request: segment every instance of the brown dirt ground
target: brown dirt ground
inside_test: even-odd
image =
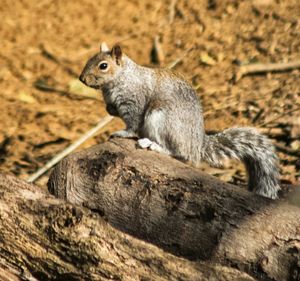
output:
[[[167,65],[183,55],[187,49],[194,47],[175,68],[184,75],[197,89],[203,104],[207,130],[220,130],[228,127],[242,125],[255,126],[271,137],[278,148],[283,181],[293,183],[300,179],[299,153],[300,149],[300,70],[277,73],[247,76],[235,83],[233,77],[241,64],[292,61],[300,58],[300,0],[255,0],[251,1],[227,0],[175,0],[175,10],[171,9],[171,1],[107,0],[98,1],[90,0],[61,1],[57,0],[19,1],[2,0],[0,8],[1,21],[0,80],[1,90],[0,101],[0,160],[1,170],[10,172],[22,178],[26,178],[71,143],[96,124],[99,119],[107,114],[101,96],[82,86],[76,80],[88,58],[98,50],[99,43],[104,39],[109,45],[119,41],[128,55],[141,64],[151,65],[151,51],[155,37],[159,36],[164,57],[160,65]],[[241,165],[232,164],[227,170],[204,169],[230,182],[243,182],[245,175]],[[85,143],[80,149],[104,141],[111,132],[123,126],[121,120],[114,120],[95,137]],[[47,179],[46,175],[38,182],[43,186]],[[170,16],[170,11],[174,11],[173,22]],[[50,87],[49,91],[40,88]]]

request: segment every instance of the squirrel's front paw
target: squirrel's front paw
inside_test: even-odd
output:
[[[143,149],[148,148],[150,147],[153,142],[149,139],[148,138],[144,138],[142,139],[138,139],[138,143],[139,147]]]
[[[111,134],[110,138],[118,137],[123,138],[133,138],[137,137],[136,133],[135,133],[131,131],[123,130],[119,130],[121,131],[117,131]]]
[[[158,153],[163,153],[168,155],[172,154],[168,150],[162,147],[158,144],[155,142],[154,142],[147,138],[141,138],[143,139],[138,139],[137,143],[140,148],[145,149],[147,148],[153,151],[160,152]]]

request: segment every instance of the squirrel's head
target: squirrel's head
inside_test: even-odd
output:
[[[79,78],[81,82],[82,82],[88,86],[93,88],[100,89],[104,85],[112,81],[121,70],[124,63],[124,57],[122,53],[121,47],[118,45],[114,45],[112,49],[110,50],[107,45],[103,42],[100,47],[100,52],[89,59],[81,74]]]

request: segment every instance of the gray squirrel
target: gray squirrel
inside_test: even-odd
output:
[[[106,44],[102,43],[98,54],[89,59],[79,78],[84,83],[88,86],[102,91],[108,114],[122,118],[126,125],[126,129],[113,133],[112,137],[138,138],[138,144],[141,148],[145,148],[170,155],[183,161],[187,161],[195,165],[203,161],[214,167],[222,167],[224,162],[228,159],[236,159],[243,162],[247,170],[248,176],[248,189],[258,194],[276,200],[280,188],[278,182],[279,175],[278,168],[278,160],[270,140],[252,128],[231,128],[213,135],[206,135],[204,127],[202,108],[195,91],[182,76],[168,69],[143,67],[137,64],[123,53],[120,46],[116,45],[110,50]]]

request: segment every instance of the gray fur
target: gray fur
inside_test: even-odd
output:
[[[204,161],[215,167],[222,167],[224,160],[233,158],[241,161],[245,164],[249,178],[249,189],[260,195],[270,198],[275,199],[280,188],[278,182],[279,174],[277,160],[273,147],[268,139],[251,128],[233,128],[214,135],[206,135],[204,130],[202,109],[196,93],[190,85],[180,76],[166,69],[154,69],[141,66],[135,63],[125,55],[122,56],[122,65],[117,65],[112,59],[115,69],[114,74],[98,77],[92,71],[103,57],[101,53],[89,60],[80,77],[81,81],[92,87],[102,90],[103,96],[109,110],[124,120],[127,129],[114,133],[115,136],[124,137],[131,137],[136,136],[140,138],[139,142],[142,147],[148,147],[153,150],[169,154],[184,161],[188,161],[196,165]],[[87,83],[86,77],[92,76]]]

